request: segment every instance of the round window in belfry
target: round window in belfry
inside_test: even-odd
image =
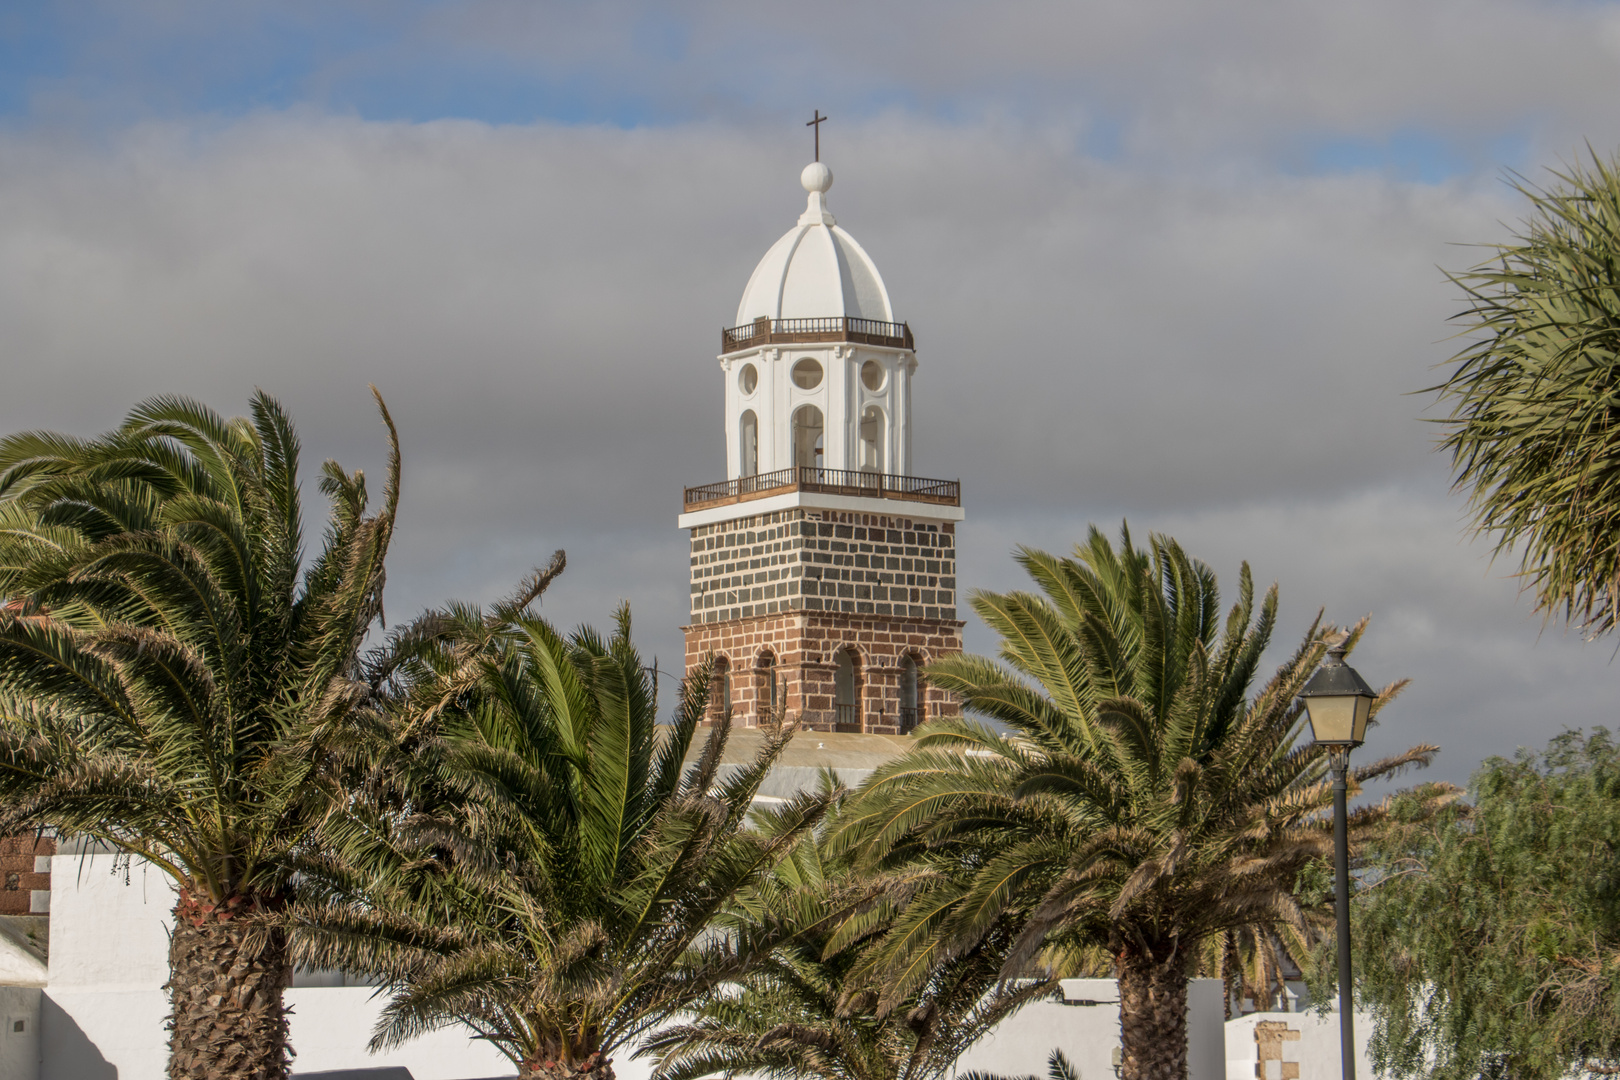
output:
[[[746,395],[752,394],[756,389],[758,381],[758,375],[757,370],[753,364],[745,364],[740,371],[739,382],[742,393]]]
[[[861,367],[861,380],[866,389],[873,392],[877,392],[883,387],[885,379],[885,372],[883,366],[875,360],[868,360]]]
[[[812,389],[818,386],[822,380],[823,370],[819,362],[811,358],[804,358],[795,363],[792,369],[792,378],[795,385],[802,389]]]

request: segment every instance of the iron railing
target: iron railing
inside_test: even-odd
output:
[[[960,482],[883,473],[810,467],[794,467],[684,489],[684,506],[690,510],[704,505],[743,501],[787,490],[795,490],[876,498],[890,498],[955,506],[960,505]]]
[[[858,705],[852,704],[847,704],[837,703],[835,707],[835,731],[842,732],[860,732],[861,728]]]
[[[757,318],[753,322],[722,330],[722,353],[728,353],[767,344],[788,344],[830,342],[844,342],[914,349],[914,338],[907,324],[844,316],[786,319]]]
[[[908,734],[918,726],[918,708],[901,706],[899,710],[899,734]]]

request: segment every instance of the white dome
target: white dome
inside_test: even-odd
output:
[[[884,283],[874,263],[856,241],[838,225],[825,205],[825,194],[833,181],[831,170],[819,162],[806,167],[800,181],[808,193],[808,207],[795,226],[770,248],[753,272],[743,294],[734,325],[742,326],[757,318],[788,319],[842,316],[896,322]]]

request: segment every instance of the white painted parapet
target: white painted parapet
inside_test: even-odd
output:
[[[162,987],[168,976],[168,939],[174,895],[167,875],[138,859],[127,865],[105,851],[66,850],[56,856],[52,878],[51,943],[47,985],[40,1003],[39,1080],[166,1080],[168,1002]],[[369,987],[296,986],[287,992],[291,1043],[296,1052],[293,1076],[341,1069],[407,1067],[414,1080],[467,1080],[514,1075],[515,1070],[501,1053],[457,1028],[422,1036],[396,1051],[373,1055],[366,1048],[384,1002]],[[14,1074],[0,1067],[0,1079],[11,1080]],[[7,1043],[0,1037],[0,1066]]]
[[[972,1046],[957,1062],[957,1074],[975,1070],[1009,1076],[1045,1076],[1051,1051],[1060,1048],[1084,1080],[1111,1080],[1115,1075],[1114,1051],[1120,1047],[1118,988],[1114,979],[1073,979],[1060,981],[1062,999],[1030,1003]],[[1218,979],[1194,979],[1189,982],[1187,1019],[1189,1080],[1226,1080],[1223,987]]]
[[[51,937],[47,985],[41,1011],[41,1080],[166,1080],[167,1034],[163,1026],[169,1008],[162,987],[168,975],[167,956],[173,894],[167,875],[143,862],[128,863],[105,851],[87,849],[85,845],[62,845],[54,859],[51,887]]]
[[[1253,1012],[1225,1023],[1226,1080],[1340,1080],[1341,1066],[1339,1015],[1336,1007],[1324,1015],[1313,1012]],[[1357,1076],[1365,1080],[1374,1078],[1367,1052],[1372,1026],[1372,1016],[1359,1012],[1355,1016],[1355,1042],[1358,1054]]]

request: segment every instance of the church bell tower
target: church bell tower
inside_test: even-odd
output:
[[[710,716],[753,727],[779,706],[806,727],[824,730],[906,735],[921,722],[959,711],[950,696],[929,686],[923,667],[938,656],[961,652],[963,622],[956,620],[955,525],[963,519],[959,482],[912,475],[910,383],[918,365],[911,328],[897,319],[878,268],[826,208],[833,173],[819,159],[800,174],[809,202],[796,224],[769,249],[746,284],[733,326],[722,331],[719,361],[724,380],[727,480],[686,488],[679,526],[690,534],[690,625],[684,627],[688,673],[712,654],[716,660]]]

